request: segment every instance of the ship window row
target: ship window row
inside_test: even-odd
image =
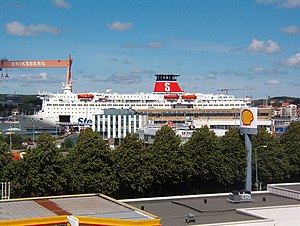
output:
[[[81,107],[83,106],[87,107],[96,106],[102,107],[111,106],[115,107],[120,106],[120,107],[129,106],[146,106],[152,107],[161,106],[170,106],[170,104],[134,104],[70,104],[47,104],[47,106],[71,106],[75,107],[77,106]],[[197,104],[197,106],[202,107],[210,106],[214,106],[218,107],[218,106],[222,107],[223,106],[237,106],[235,107],[242,106],[246,106],[246,104]]]
[[[158,118],[163,117],[190,117],[188,116],[195,117],[210,117],[214,116],[227,117],[239,117],[239,112],[217,112],[211,111],[213,112],[165,112],[161,113],[145,112],[143,113],[150,117],[154,117]]]
[[[154,124],[166,124],[171,121],[169,120],[154,120],[154,122],[153,120]],[[187,122],[183,120],[171,120],[172,123],[177,124],[184,124]]]
[[[161,112],[163,113],[144,112],[143,114],[147,115],[150,117],[154,117],[158,118],[163,117],[239,117],[241,113],[237,112],[223,112],[213,111],[211,112]],[[258,116],[270,116],[270,114],[269,113],[259,112],[258,111]]]
[[[146,106],[144,107],[148,106],[150,107],[155,106],[153,107],[157,106],[161,106],[159,107],[166,106],[172,106],[169,104],[147,104],[149,105],[145,104],[89,104],[91,105],[85,104],[71,104],[73,105],[67,104],[47,104],[47,106],[70,106],[77,107],[75,106],[81,107],[83,106],[88,107],[95,106],[104,107],[108,106],[109,107],[113,106],[114,107],[134,106],[132,107],[137,106],[137,107],[142,106]]]
[[[241,126],[239,125],[210,125],[211,126],[208,128],[212,129],[225,129],[227,130],[231,128],[238,128]],[[266,126],[262,125],[258,125],[258,129],[261,128],[266,128]]]
[[[201,107],[204,106],[204,107],[207,106],[221,106],[219,107],[226,106],[246,106],[246,104],[198,104],[196,105]]]
[[[104,124],[103,123],[102,121],[101,121],[97,123],[96,122],[93,124],[98,125],[99,125],[102,129],[104,125],[104,129],[105,128],[109,126],[112,127],[118,127],[119,125],[123,127],[126,126],[126,128],[130,127],[134,127],[134,122],[132,119],[131,121],[127,120],[125,125],[124,126],[124,121],[118,122],[120,121],[112,122],[111,120],[109,124],[106,120]],[[137,120],[135,124],[136,127],[139,127],[139,121]]]

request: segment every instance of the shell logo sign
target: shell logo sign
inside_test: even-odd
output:
[[[252,124],[250,123],[252,123],[254,119],[254,115],[253,114],[249,109],[246,109],[242,111],[241,118],[243,125],[248,126]]]
[[[257,128],[257,108],[253,107],[250,107],[246,108],[241,108],[240,113],[240,127],[243,128]]]

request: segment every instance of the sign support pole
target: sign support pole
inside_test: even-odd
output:
[[[245,190],[252,191],[252,136],[253,134],[257,134],[257,108],[253,107],[246,107],[240,109],[240,132],[245,136],[245,140],[246,160],[247,160],[246,173]]]
[[[252,189],[252,135],[248,134],[245,134],[245,145],[247,157],[246,156],[247,160],[246,175],[246,179],[245,188],[246,190],[251,191]]]

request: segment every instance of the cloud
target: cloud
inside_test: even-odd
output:
[[[300,68],[300,53],[298,53],[296,54],[291,57],[287,59],[285,59],[281,61],[281,65],[284,66],[289,67]]]
[[[287,72],[278,70],[276,69],[271,69],[271,70],[260,67],[257,67],[253,69],[254,72],[259,75],[270,75],[268,76],[284,75],[288,74]]]
[[[129,22],[125,22],[127,23],[117,21],[107,25],[108,28],[112,30],[119,31],[125,31],[133,28],[133,24]]]
[[[213,52],[222,53],[233,52],[233,48],[216,43],[208,42],[197,41],[191,40],[171,40],[168,45],[171,49],[187,51],[204,52]]]
[[[300,83],[290,82],[290,85],[296,87],[300,87]]]
[[[33,74],[22,74],[19,76],[14,78],[13,81],[17,81],[19,82],[21,81],[27,83],[45,82],[52,82],[52,78],[50,81],[48,74],[45,72],[41,72],[43,73]],[[55,82],[57,82],[56,80]]]
[[[224,76],[222,75],[235,76],[239,77],[244,76],[248,76],[250,75],[249,72],[240,70],[232,69],[227,69],[229,70],[215,71],[210,71],[209,74],[215,75],[219,75]]]
[[[131,61],[127,59],[124,59],[123,62],[125,64],[131,64]]]
[[[262,40],[258,40],[254,38],[251,42],[248,47],[248,50],[251,52],[258,52],[270,54],[274,54],[280,52],[281,50],[279,46],[276,42],[274,42],[271,40],[269,40],[266,42]]]
[[[283,32],[289,34],[296,34],[300,32],[300,30],[297,26],[293,25],[287,27],[285,27],[280,30]]]
[[[108,61],[113,62],[122,62],[124,64],[131,64],[132,62],[128,59],[123,59],[123,60],[116,58],[112,58],[108,59]]]
[[[128,72],[130,72],[130,74],[135,74],[148,75],[152,75],[156,73],[156,72],[152,70],[138,69],[132,69]]]
[[[142,80],[141,76],[134,75],[122,74],[114,74],[104,79],[99,79],[98,81],[102,82],[118,84],[123,85],[129,85],[133,84],[140,83]]]
[[[300,7],[300,0],[258,0],[255,2],[265,4],[273,4],[280,8],[291,8],[289,9]]]
[[[137,49],[142,48],[154,48],[152,49],[163,48],[164,46],[164,44],[159,42],[149,42],[151,43],[143,44],[126,44],[122,45],[122,47],[127,48]]]
[[[22,74],[21,74],[17,76],[11,76],[10,79],[11,82],[15,82],[19,83],[22,82],[22,86],[26,84],[27,86],[36,83],[51,83],[56,84],[61,82],[61,80],[54,76],[49,76],[47,72],[42,72],[40,73]]]
[[[151,48],[161,48],[165,46],[161,43],[159,42],[150,42],[152,43],[148,43],[148,47]]]
[[[281,82],[275,79],[267,81],[266,80],[264,84],[267,85],[280,85],[281,83]]]
[[[216,79],[216,75],[212,73],[209,73],[209,74],[205,76],[203,80],[215,80]]]
[[[269,4],[278,2],[278,0],[257,0],[256,2],[258,3]]]
[[[60,32],[60,30],[54,27],[52,27],[45,25],[32,25],[26,26],[21,23],[17,21],[12,22],[6,23],[6,32],[11,35],[20,36],[35,36],[41,34],[39,33],[44,33],[59,34]]]
[[[145,45],[137,44],[127,43],[129,44],[125,44],[121,46],[124,48],[129,48],[130,50],[130,48],[134,49],[141,48],[145,48]]]
[[[279,7],[286,8],[296,8],[300,7],[300,0],[285,0],[284,2],[283,0],[281,4],[279,4]]]
[[[70,8],[71,6],[72,5],[68,3],[64,0],[52,0],[53,5],[54,5],[60,8]]]

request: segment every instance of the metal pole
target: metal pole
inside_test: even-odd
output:
[[[10,182],[8,182],[8,199],[10,199]]]
[[[33,133],[32,137],[33,141],[33,146],[34,144],[34,137],[35,129],[35,125],[33,125]]]
[[[252,188],[252,135],[248,134],[245,134],[245,144],[247,156],[247,160],[246,175],[246,180],[245,189],[251,192]]]
[[[256,176],[255,183],[256,190],[258,191],[258,173],[257,158],[257,148],[255,148],[255,172]]]
[[[7,199],[7,182],[4,182],[4,199]]]

